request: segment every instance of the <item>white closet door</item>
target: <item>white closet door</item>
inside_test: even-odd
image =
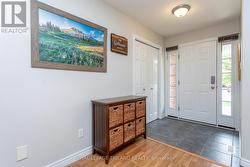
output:
[[[184,45],[180,47],[180,109],[180,116],[181,118],[193,120],[212,124],[216,124],[216,62],[216,41],[210,41],[201,43],[189,45]]]
[[[146,88],[146,93],[148,97],[147,106],[148,104],[147,111],[147,122],[150,122],[156,119],[157,119],[158,103],[158,58],[159,50],[155,48],[148,46],[147,47],[147,68],[145,72],[146,72],[147,79]]]
[[[147,118],[146,122],[148,123],[156,119],[157,119],[158,103],[158,60],[159,50],[153,47],[147,45],[137,41],[135,43],[135,87],[136,95],[143,95],[147,96],[147,107],[146,105],[147,113]]]
[[[146,81],[145,77],[146,63],[145,55],[147,55],[145,46],[141,43],[136,41],[135,44],[135,91],[136,95],[140,95],[144,96],[146,93]]]

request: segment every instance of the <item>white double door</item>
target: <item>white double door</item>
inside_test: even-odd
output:
[[[147,104],[146,108],[147,112],[147,118],[146,122],[148,123],[158,118],[158,113],[158,63],[159,49],[156,48],[136,40],[135,43],[135,79],[135,93],[136,95],[140,95],[147,96]]]
[[[212,124],[216,124],[216,62],[216,41],[210,41],[193,44],[188,44],[180,46],[179,51],[180,56],[179,63],[179,116],[182,118]]]

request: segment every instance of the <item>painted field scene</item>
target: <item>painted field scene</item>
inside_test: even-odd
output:
[[[42,62],[47,62],[67,64],[89,67],[100,68],[104,66],[105,60],[104,53],[105,55],[104,42],[104,32],[101,30],[95,28],[67,18],[63,17],[45,10],[39,9],[39,60]]]

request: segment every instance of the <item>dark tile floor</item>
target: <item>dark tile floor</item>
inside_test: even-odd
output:
[[[158,120],[152,122],[147,125],[147,135],[152,138],[174,146],[181,148],[190,152],[195,153],[208,158],[232,167],[239,167],[239,136],[238,132],[218,128],[189,122],[181,120],[165,118],[164,119]],[[230,147],[232,148],[230,151]]]

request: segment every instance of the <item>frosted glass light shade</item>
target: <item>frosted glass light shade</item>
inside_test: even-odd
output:
[[[182,5],[176,6],[177,7],[173,8],[172,13],[177,17],[182,17],[186,15],[190,9],[191,7],[190,6],[185,4],[186,5]]]

